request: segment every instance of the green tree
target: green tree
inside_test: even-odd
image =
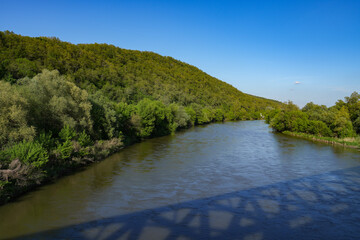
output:
[[[28,124],[28,110],[27,112],[28,104],[27,100],[21,95],[15,86],[12,86],[8,83],[0,81],[0,145],[3,146],[9,143],[12,143],[24,140],[31,141],[35,136],[35,128]]]
[[[185,110],[185,108],[183,106],[173,103],[167,107],[166,116],[167,120],[169,123],[169,129],[171,132],[175,132],[177,129],[182,128],[188,127],[191,123],[190,117]]]
[[[335,120],[333,124],[333,131],[337,137],[341,138],[348,137],[352,137],[355,135],[350,117],[348,110],[344,105],[336,114],[335,116]]]
[[[354,128],[357,133],[360,133],[360,123],[359,125],[360,119],[360,94],[356,92],[353,92],[350,97],[345,97],[346,103],[348,110],[349,110],[350,118],[353,123]]]
[[[149,99],[142,99],[137,105],[136,111],[136,115],[140,117],[140,125],[138,130],[139,132],[139,137],[144,138],[168,134],[170,130],[168,127],[169,122],[166,118],[166,112],[165,105],[158,101],[153,101]]]
[[[93,123],[93,134],[96,139],[110,139],[115,137],[119,137],[121,129],[121,114],[116,112],[115,105],[100,92],[96,92],[90,96],[90,102],[92,103],[91,116]]]
[[[28,111],[31,112],[29,119],[30,124],[34,126],[38,129],[42,129],[46,132],[51,131],[56,134],[61,130],[63,126],[67,125],[79,131],[85,129],[90,131],[92,128],[92,123],[90,111],[92,106],[88,99],[88,95],[86,91],[79,88],[73,83],[66,80],[65,76],[60,76],[58,71],[54,70],[55,71],[42,70],[44,71],[31,79],[27,78],[19,82],[24,92],[24,96],[28,99],[29,105]]]
[[[308,127],[307,132],[314,135],[325,137],[332,137],[332,133],[329,127],[323,122],[322,121],[310,120],[308,124]]]

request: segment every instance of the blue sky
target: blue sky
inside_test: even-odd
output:
[[[349,95],[354,91],[360,92],[360,0],[320,1],[313,0],[289,1],[272,0],[266,1],[229,1],[225,0],[211,1],[184,0],[162,1],[50,1],[36,1],[0,0],[0,30],[9,30],[21,35],[32,36],[55,36],[64,41],[75,43],[108,43],[124,48],[151,51],[178,59],[196,66],[211,75],[231,84],[242,91],[251,94],[283,101],[291,100],[300,106],[310,101],[331,106],[337,100]]]

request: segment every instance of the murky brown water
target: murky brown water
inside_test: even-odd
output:
[[[265,123],[259,120],[250,122],[232,122],[199,127],[169,136],[149,140],[127,148],[100,163],[90,166],[87,170],[61,179],[54,184],[45,186],[23,197],[15,202],[0,207],[0,239],[14,238],[35,239],[356,239],[360,238],[360,153],[354,150],[347,150],[272,133]]]

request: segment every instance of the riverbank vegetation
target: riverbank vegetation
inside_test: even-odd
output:
[[[360,148],[360,94],[353,92],[350,97],[345,97],[345,101],[341,100],[338,100],[335,105],[329,108],[323,105],[317,105],[311,102],[307,104],[300,110],[296,105],[289,101],[282,109],[273,110],[267,115],[266,120],[275,131],[282,132],[286,134],[323,142],[351,147]]]
[[[195,67],[169,57],[164,57],[154,53],[128,50],[105,44],[74,44],[63,42],[56,38],[40,37],[35,38],[25,37],[6,31],[0,33],[0,194],[0,203],[4,203],[23,192],[45,182],[52,180],[84,165],[102,159],[126,145],[148,138],[170,134],[178,130],[198,125],[229,120],[247,120],[260,119],[269,111],[280,107],[281,103],[243,93],[230,85],[208,75]]]

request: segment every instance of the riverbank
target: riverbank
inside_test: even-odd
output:
[[[150,138],[136,139],[129,139],[123,140],[118,138],[114,138],[109,140],[101,140],[97,141],[92,145],[82,146],[78,140],[73,139],[69,144],[71,145],[66,158],[63,158],[61,153],[54,149],[48,152],[49,158],[45,164],[40,167],[30,163],[26,164],[18,159],[12,159],[12,161],[8,163],[6,168],[0,164],[0,206],[9,202],[13,201],[17,198],[39,187],[56,181],[60,178],[82,170],[93,163],[101,161],[127,147],[141,142]],[[208,123],[204,123],[196,126],[201,126],[208,125]],[[191,128],[190,127],[182,130],[184,130]]]
[[[46,184],[53,182],[64,176],[72,174],[95,162],[101,161],[124,148],[125,146],[121,140],[122,139],[115,138],[108,140],[101,140],[94,143],[93,145],[85,147],[81,147],[77,141],[71,141],[71,154],[68,158],[63,159],[55,154],[47,161],[45,165],[40,168],[31,164],[25,164],[18,159],[13,159],[7,169],[1,169],[1,163],[0,166],[0,205],[10,202],[26,193]],[[135,141],[127,144],[128,145],[135,143]]]
[[[283,134],[291,136],[309,140],[328,144],[341,146],[360,150],[360,137],[350,138],[343,138],[343,139],[328,137],[322,137],[304,133],[292,132],[288,131],[284,131]]]

